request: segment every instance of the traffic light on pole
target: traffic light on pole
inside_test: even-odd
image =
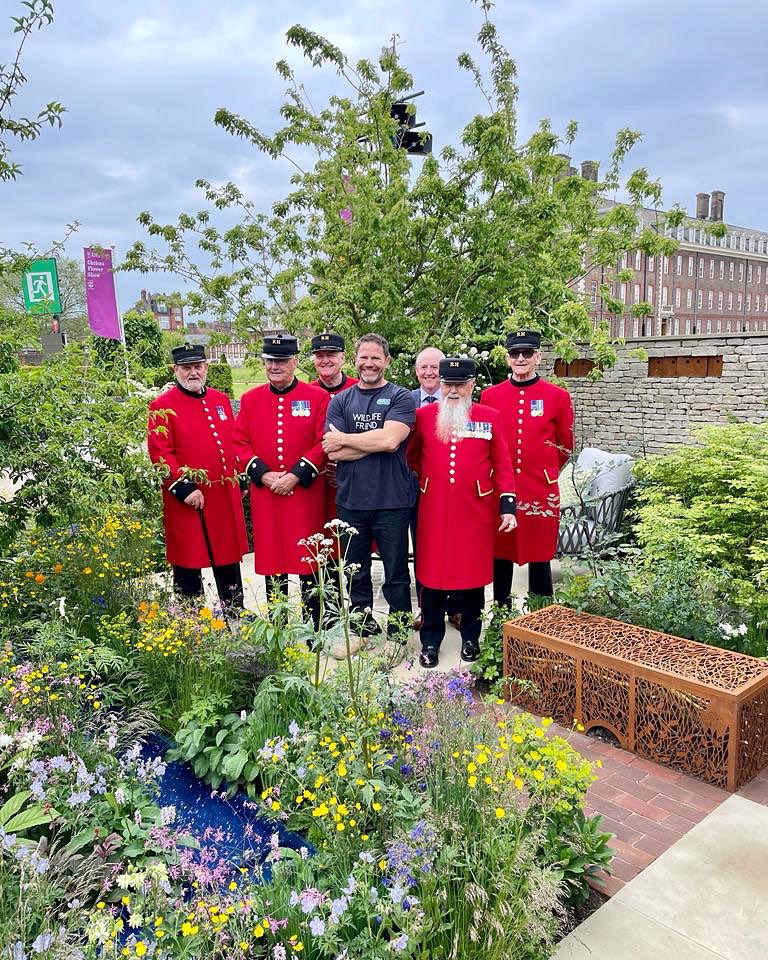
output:
[[[425,156],[432,153],[432,135],[427,132],[418,132],[418,128],[423,127],[423,123],[417,124],[415,109],[411,107],[410,101],[424,93],[423,91],[408,95],[392,104],[390,112],[391,116],[397,123],[397,128],[393,140],[394,145],[399,149],[403,149],[409,154]]]

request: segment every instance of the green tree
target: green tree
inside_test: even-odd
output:
[[[22,57],[25,44],[33,32],[51,23],[53,19],[53,7],[50,0],[25,0],[20,4],[21,14],[16,17],[11,17],[16,48],[9,62],[0,64],[0,182],[16,179],[22,172],[21,167],[10,159],[10,142],[14,140],[22,141],[38,139],[46,122],[52,126],[61,126],[65,108],[57,101],[50,102],[33,118],[12,115],[12,104],[27,80],[21,68]]]
[[[63,256],[57,256],[57,268],[61,306],[60,318],[62,331],[67,334],[68,340],[84,340],[90,333],[87,320],[84,271],[82,263],[74,258]],[[22,284],[24,270],[28,264],[21,261],[13,268],[8,268],[0,273],[0,305],[10,311],[22,315],[24,311]],[[50,317],[34,318],[40,332],[49,327]]]
[[[122,319],[125,341],[125,347],[118,341],[92,336],[93,349],[104,367],[112,370],[123,371],[126,357],[131,368],[137,367],[141,369],[153,368],[163,365],[167,360],[163,345],[163,334],[151,311],[142,312],[131,310],[124,314]]]
[[[291,27],[286,36],[316,67],[334,69],[346,86],[316,110],[286,60],[277,63],[277,72],[287,85],[280,129],[265,134],[246,119],[221,108],[214,122],[273,159],[293,166],[292,190],[262,213],[233,182],[220,187],[198,180],[208,203],[240,221],[226,229],[216,228],[211,209],[181,214],[175,223],[160,224],[147,212],[139,217],[153,241],[135,243],[126,259],[128,269],[171,271],[197,287],[187,298],[188,309],[234,320],[241,335],[256,337],[267,323],[297,331],[333,327],[351,336],[372,328],[391,338],[400,350],[414,349],[427,341],[450,347],[491,326],[499,336],[509,326],[532,325],[546,332],[561,353],[571,349],[575,338],[591,338],[599,362],[611,362],[612,352],[605,328],[594,332],[578,282],[594,264],[615,272],[621,252],[632,246],[657,255],[675,247],[663,234],[664,222],[679,223],[683,212],[661,213],[661,188],[641,169],[621,182],[621,167],[640,134],[619,130],[603,182],[598,184],[567,173],[578,126],[571,122],[560,137],[545,120],[529,140],[518,144],[516,67],[488,16],[491,3],[481,2],[483,20],[477,40],[489,67],[487,79],[470,54],[459,56],[458,65],[472,79],[485,100],[486,111],[469,119],[456,146],[446,145],[435,155],[414,159],[398,147],[391,105],[413,88],[413,79],[401,64],[395,43],[375,63],[363,59],[353,66],[337,46],[302,26]],[[641,205],[657,209],[657,229],[643,228],[639,215]],[[623,188],[628,202],[606,206],[601,199]],[[310,166],[300,160],[309,152],[315,157]]]

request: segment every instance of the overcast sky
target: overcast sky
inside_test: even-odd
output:
[[[37,142],[14,147],[13,158],[24,166],[24,177],[0,187],[0,243],[17,246],[28,240],[43,249],[62,236],[69,221],[83,224],[68,250],[79,258],[84,244],[116,245],[118,254],[144,235],[135,218],[144,209],[163,221],[205,205],[193,183],[199,176],[218,183],[235,179],[264,208],[281,195],[289,172],[213,126],[213,113],[221,105],[244,115],[266,132],[275,128],[284,85],[272,68],[277,59],[287,57],[305,80],[315,106],[343,82],[302,64],[297,50],[285,46],[285,31],[297,21],[325,35],[354,59],[375,58],[394,33],[400,37],[402,61],[428,95],[418,101],[419,117],[433,134],[435,147],[456,142],[462,126],[482,106],[468,76],[456,68],[456,56],[465,49],[477,55],[475,39],[482,11],[469,0],[134,0],[124,4],[97,0],[54,0],[55,22],[30,39],[23,66],[29,81],[17,105],[27,113],[56,98],[67,107],[62,131],[47,130]],[[544,116],[560,131],[572,117],[581,125],[573,160],[599,159],[604,170],[617,128],[630,126],[644,135],[628,166],[644,166],[663,183],[665,206],[678,202],[693,212],[696,191],[725,190],[725,220],[745,226],[768,230],[768,71],[765,65],[768,18],[767,0],[516,0],[500,0],[491,14],[518,65],[520,133],[524,139]],[[132,305],[142,285],[161,292],[180,288],[176,278],[122,274],[118,280],[122,307]],[[0,31],[0,63],[10,59],[12,40],[6,19]],[[19,0],[0,0],[3,19],[19,13]]]

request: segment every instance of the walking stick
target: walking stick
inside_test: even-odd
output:
[[[203,534],[211,567],[212,569],[215,565],[212,547],[204,514],[202,509],[198,511],[201,523]]]

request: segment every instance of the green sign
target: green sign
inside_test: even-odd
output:
[[[52,258],[35,260],[25,272],[23,278],[23,294],[26,312],[32,314],[61,314],[61,306],[57,273],[56,260]]]

